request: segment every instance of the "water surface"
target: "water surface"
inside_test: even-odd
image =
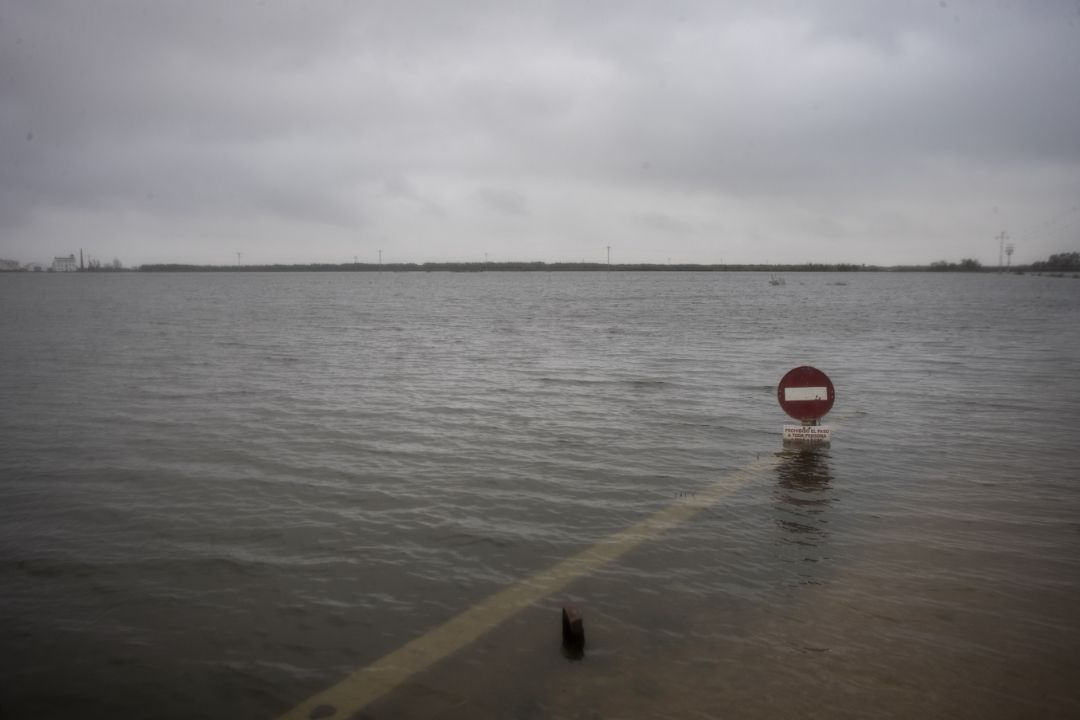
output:
[[[516,617],[368,709],[370,717],[866,717],[1063,717],[1080,715],[1080,492],[1076,484],[1080,383],[1080,284],[1067,278],[920,274],[791,274],[782,288],[753,273],[563,273],[253,274],[0,275],[0,707],[5,717],[273,717],[491,595],[730,475],[757,457],[781,451],[775,383],[792,366],[812,363],[836,384],[835,440],[826,452],[781,454],[772,470],[736,486],[716,505]],[[584,662],[568,662],[558,651],[558,606],[568,601],[585,611],[589,642]]]

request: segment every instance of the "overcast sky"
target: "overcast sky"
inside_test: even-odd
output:
[[[0,0],[0,257],[43,262],[80,250],[106,261],[236,263],[312,262],[383,261],[604,261],[610,244],[613,262],[850,262],[886,265],[971,257],[996,266],[1001,232],[1008,232],[1020,264],[1080,248],[1080,0],[882,0],[760,2],[678,1],[567,2],[197,0],[185,2]]]

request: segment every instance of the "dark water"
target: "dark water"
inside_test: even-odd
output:
[[[755,274],[388,274],[2,275],[0,294],[0,717],[272,718],[506,587],[781,449],[775,384],[789,367],[809,363],[829,372],[837,389],[832,447],[818,454],[782,453],[768,471],[741,481],[716,505],[521,613],[367,708],[363,717],[1077,717],[1080,707],[1080,282],[1066,278],[902,274],[790,275],[782,288]],[[585,661],[568,663],[558,651],[558,607],[569,600],[583,608],[589,637]]]

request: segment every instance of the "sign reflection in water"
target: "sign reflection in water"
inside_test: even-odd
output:
[[[779,543],[786,560],[798,564],[799,584],[816,584],[820,569],[803,567],[802,563],[815,563],[828,559],[827,546],[829,535],[829,508],[837,499],[830,462],[830,450],[826,447],[787,449],[778,454],[780,459],[776,468],[777,484],[774,494],[775,522],[780,531]]]

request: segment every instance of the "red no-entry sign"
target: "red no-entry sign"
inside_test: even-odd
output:
[[[816,421],[829,412],[834,403],[835,393],[832,382],[821,370],[808,366],[801,366],[788,371],[781,380],[778,386],[778,398],[781,408],[790,416],[803,422]]]

